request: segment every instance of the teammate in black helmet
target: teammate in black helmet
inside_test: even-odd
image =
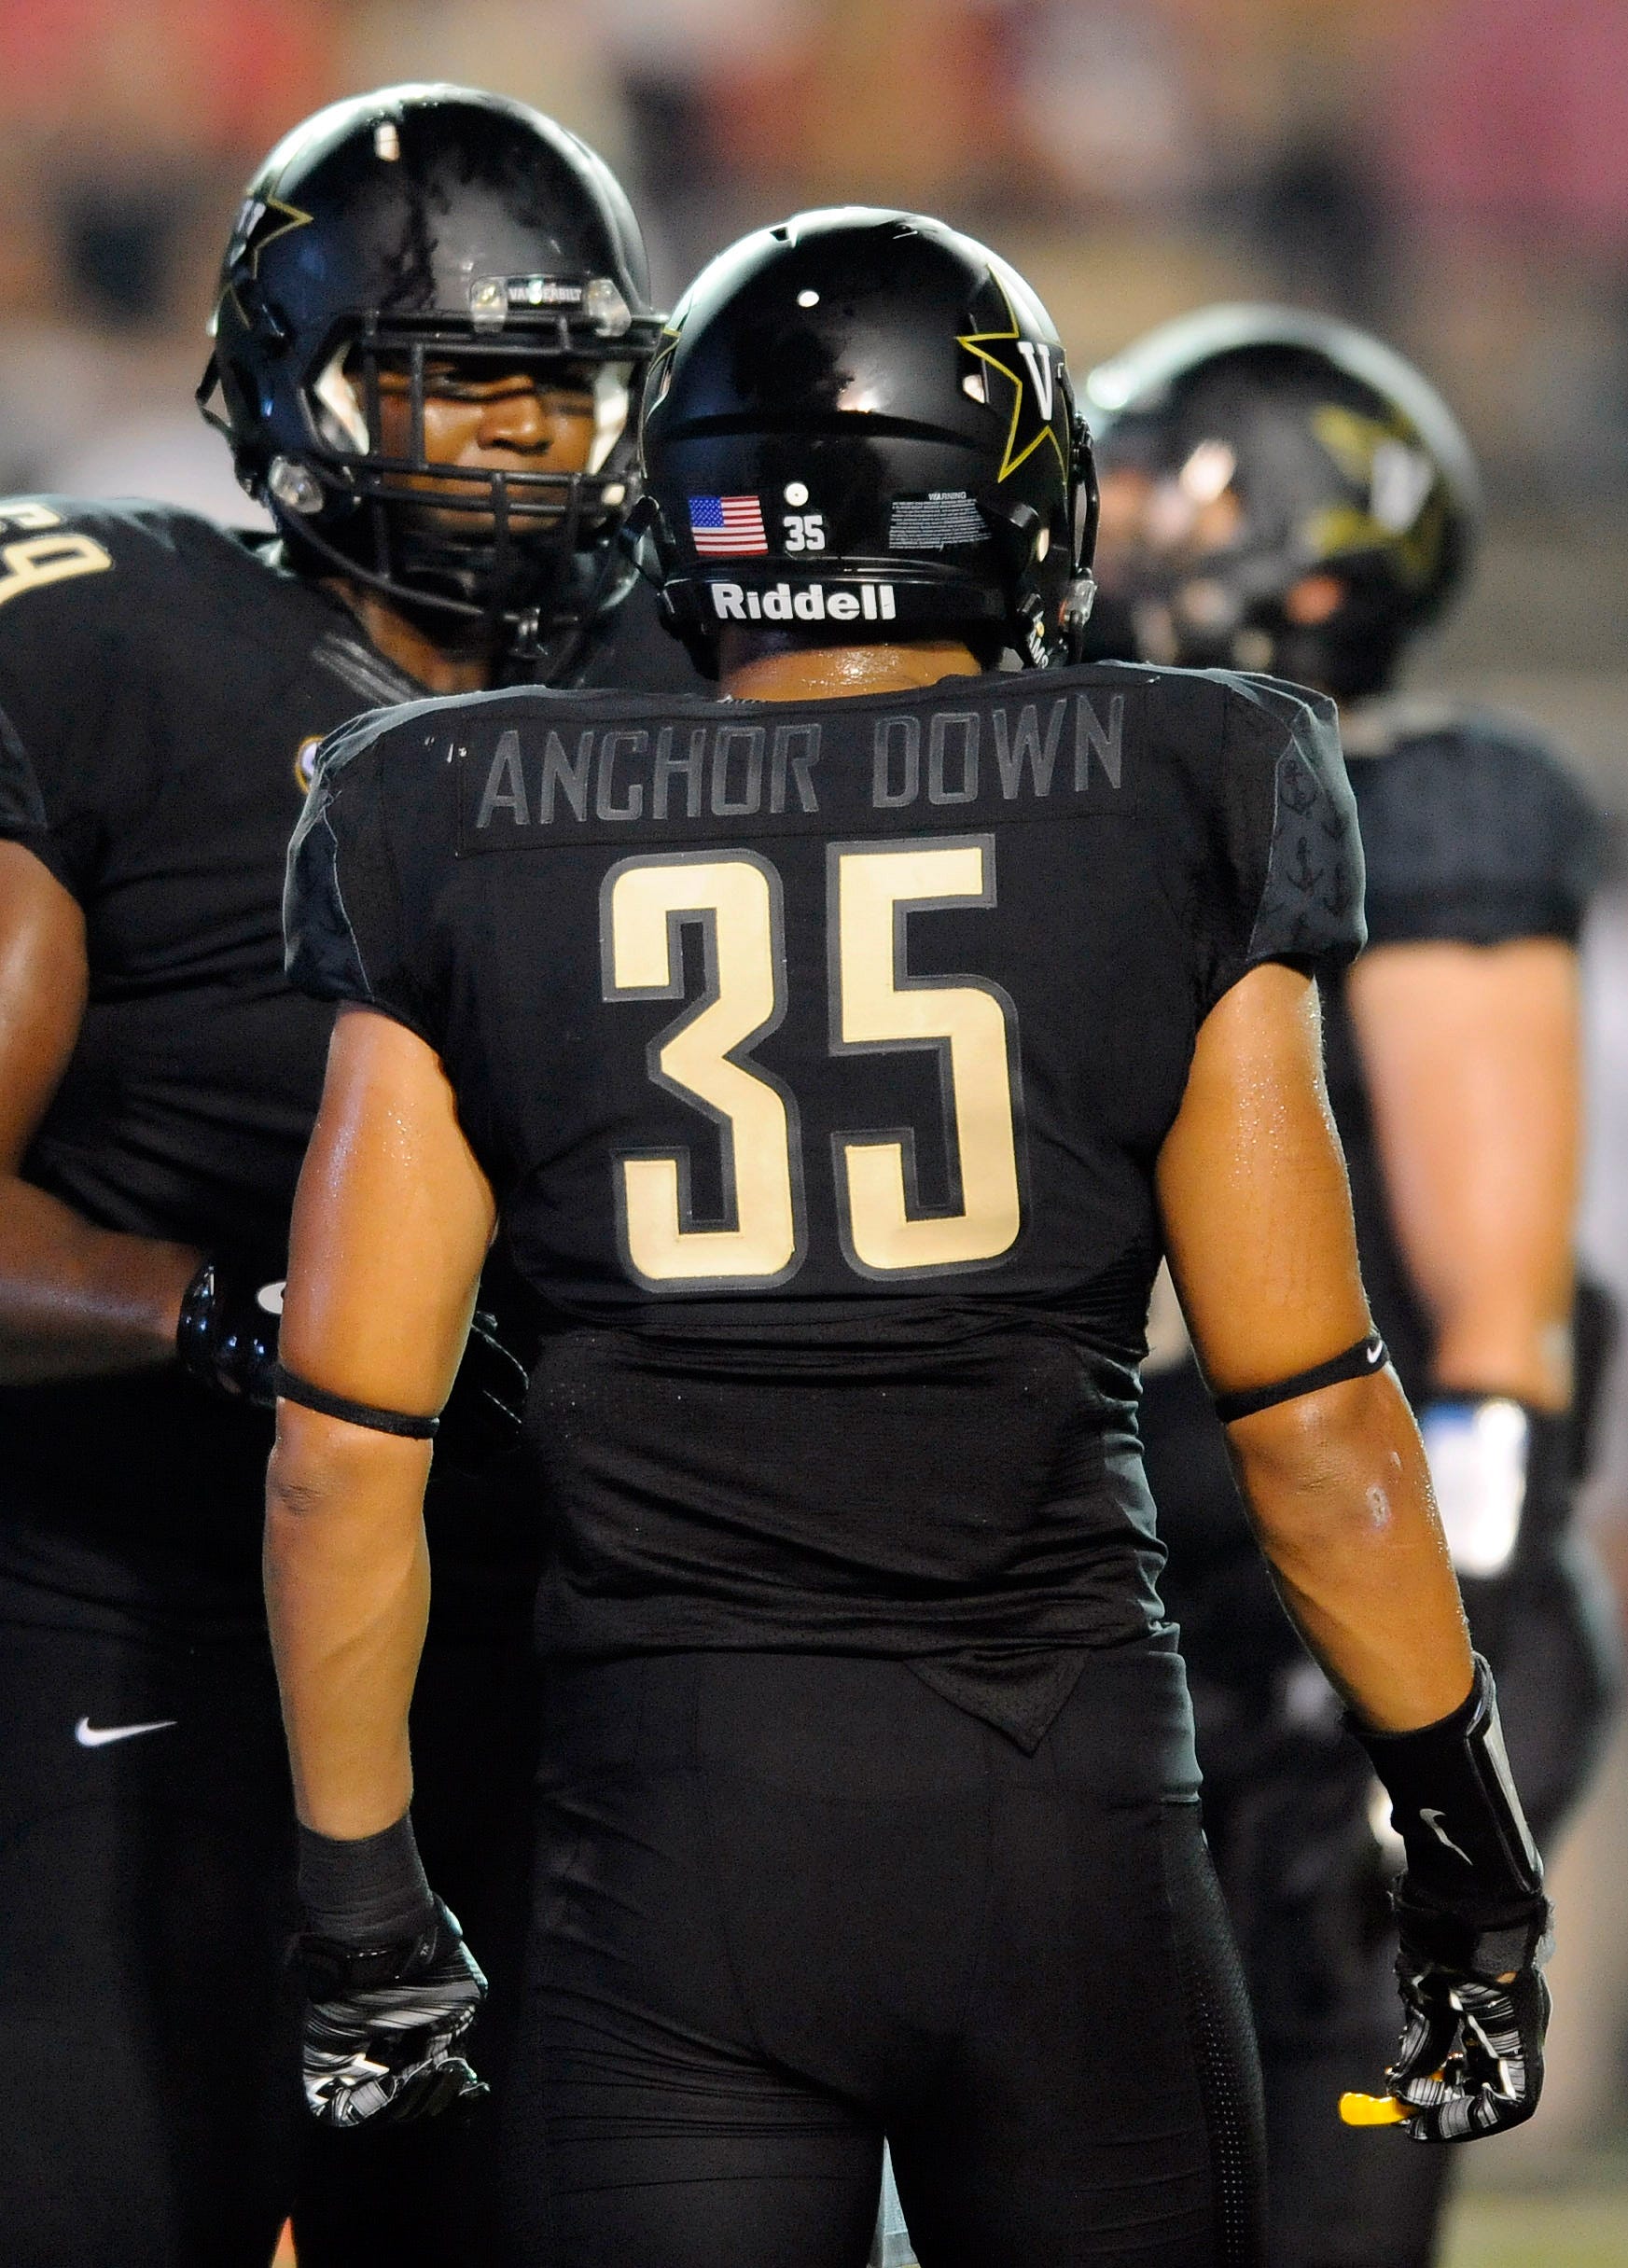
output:
[[[285,983],[279,910],[285,851],[321,736],[378,703],[544,675],[575,683],[682,684],[689,675],[612,539],[631,500],[629,405],[657,337],[637,232],[616,182],[577,140],[522,105],[451,87],[405,87],[340,104],[289,135],[252,183],[226,257],[205,400],[227,422],[242,477],[277,519],[277,539],[244,538],[166,506],[28,498],[0,514],[0,2223],[7,2262],[265,2262],[293,2205],[302,2263],[465,2261],[482,2255],[491,2113],[460,2133],[323,2138],[299,2108],[298,1992],[284,1961],[296,1913],[287,1786],[257,1580],[263,1478],[289,1204],[318,1094],[330,1017]],[[420,1821],[499,1986],[522,1928],[535,1710],[527,1627],[536,1551],[529,1512],[507,1484],[439,1471],[432,1497],[440,1585],[420,1707]],[[518,1369],[482,1329],[442,1468],[500,1439]],[[502,2076],[503,1995],[486,2037],[488,2076]]]
[[[555,675],[578,655],[585,634],[626,595],[633,570],[612,543],[630,500],[630,388],[647,364],[660,330],[637,227],[619,184],[591,151],[554,122],[503,98],[440,87],[407,87],[332,106],[293,131],[250,182],[226,255],[200,405],[229,437],[242,484],[272,512],[294,565],[310,576],[339,575],[370,624],[402,616],[437,651],[458,655],[479,684],[516,655]]]
[[[1598,824],[1579,791],[1529,728],[1482,710],[1384,698],[1408,645],[1460,589],[1480,513],[1475,466],[1456,421],[1419,374],[1382,342],[1319,316],[1259,306],[1212,309],[1156,331],[1087,381],[1104,480],[1103,623],[1149,659],[1273,667],[1338,695],[1365,847],[1370,951],[1324,990],[1329,1088],[1350,1169],[1358,1236],[1373,1313],[1417,1410],[1474,1635],[1511,1701],[1510,1750],[1540,1839],[1555,1834],[1598,1756],[1614,1679],[1590,1577],[1568,1524],[1581,1408],[1598,1369],[1598,1306],[1585,1294],[1573,1361],[1571,1234],[1579,1141],[1575,945],[1598,853]],[[1301,1652],[1261,1577],[1217,1428],[1172,1302],[1147,1381],[1143,1438],[1172,1552],[1165,1591],[1192,1673],[1210,1835],[1250,1975],[1263,2053],[1273,2181],[1274,2268],[1421,2268],[1431,2258],[1451,2162],[1443,2152],[1399,2152],[1337,2122],[1333,2107],[1352,2070],[1388,2055],[1390,1959],[1384,1891],[1396,1859],[1368,1760],[1340,1732],[1338,1700]]]
[[[1410,2011],[1431,2064],[1398,2077],[1421,2136],[1486,2133],[1528,2115],[1540,2080],[1545,1902],[1429,1499],[1423,1451],[1361,1293],[1343,1171],[1321,1097],[1313,978],[1360,946],[1361,859],[1329,703],[1258,677],[1064,665],[1090,589],[1091,460],[1054,332],[1025,285],[988,251],[930,219],[856,210],[805,216],[735,247],[693,285],[656,361],[643,431],[651,544],[672,617],[720,673],[719,703],[523,691],[406,707],[332,738],[291,856],[286,921],[296,981],[343,1008],[296,1209],[268,1518],[268,1588],[304,1844],[354,1901],[307,2042],[361,2108],[415,2006],[433,2042],[411,2083],[465,2086],[457,1972],[411,1840],[408,1713],[426,1573],[418,1498],[488,1238],[499,1222],[544,1317],[527,1411],[535,1487],[553,1516],[538,1611],[550,1667],[522,2086],[509,2092],[509,2257],[527,2261],[838,2268],[866,2257],[884,2131],[925,2266],[1260,2261],[1259,2107],[1242,1989],[1199,1829],[1190,1722],[1135,1434],[1136,1369],[1160,1252],[1180,1277],[1266,1547],[1309,1639],[1349,1695],[1399,1809]]]
[[[1184,666],[1260,667],[1350,700],[1379,691],[1390,682],[1406,643],[1437,619],[1460,587],[1482,515],[1480,480],[1466,437],[1440,397],[1400,355],[1370,335],[1316,314],[1286,309],[1224,305],[1170,323],[1090,374],[1088,398],[1116,480],[1103,556],[1113,571],[1092,643],[1123,636],[1127,615],[1138,652]]]

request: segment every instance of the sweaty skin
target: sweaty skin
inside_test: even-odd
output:
[[[0,842],[0,1384],[21,1384],[146,1370],[173,1362],[181,1301],[202,1256],[191,1247],[104,1230],[20,1177],[25,1153],[72,1059],[90,982],[83,915],[70,893],[23,846]],[[594,439],[593,397],[579,386],[538,387],[534,375],[516,371],[458,383],[456,398],[425,395],[424,440],[430,462],[486,469],[581,471]],[[373,645],[432,693],[476,690],[491,682],[495,659],[488,647],[466,648],[453,631],[439,641],[380,593],[338,578],[328,585],[351,608]],[[407,380],[381,372],[381,411],[386,451],[407,452],[410,420]]]
[[[1158,1162],[1158,1190],[1172,1261],[1203,1362],[1218,1391],[1267,1383],[1329,1358],[1369,1330],[1343,1162],[1323,1088],[1315,987],[1286,966],[1251,970],[1201,1027],[1185,1098]],[[494,1216],[492,1193],[459,1126],[452,1093],[434,1051],[387,1016],[352,1008],[339,1015],[320,1115],[297,1198],[282,1343],[288,1366],[331,1391],[403,1412],[433,1412],[450,1390]],[[321,1832],[355,1838],[399,1818],[411,1788],[407,1721],[427,1591],[421,1511],[427,1450],[283,1402],[269,1478],[266,1565],[269,1613],[302,1820]],[[1261,1412],[1230,1428],[1241,1482],[1285,1598],[1327,1673],[1376,1729],[1399,1732],[1437,1720],[1460,1705],[1473,1682],[1468,1639],[1416,1428],[1394,1376],[1384,1371]],[[723,651],[723,689],[761,699],[805,699],[841,680],[843,691],[875,693],[971,671],[965,647],[815,649],[736,640]]]
[[[1344,1168],[1322,1080],[1318,1004],[1313,981],[1281,964],[1256,968],[1223,997],[1201,1028],[1182,1106],[1161,1153],[1157,1179],[1170,1263],[1200,1361],[1213,1390],[1223,1394],[1290,1376],[1346,1348],[1371,1328],[1360,1277]],[[1396,1732],[1437,1720],[1461,1704],[1473,1679],[1468,1636],[1417,1429],[1395,1375],[1387,1369],[1278,1404],[1228,1426],[1229,1450],[1260,1544],[1291,1617],[1330,1679],[1374,1729]]]

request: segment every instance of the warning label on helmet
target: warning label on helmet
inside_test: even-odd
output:
[[[891,507],[888,544],[890,550],[920,551],[983,541],[989,532],[978,506],[967,492],[934,492],[920,497],[897,497]]]

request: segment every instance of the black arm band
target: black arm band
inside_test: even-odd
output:
[[[1528,1910],[1542,1889],[1543,1871],[1510,1775],[1499,1724],[1494,1682],[1486,1663],[1477,1654],[1471,1693],[1455,1712],[1433,1724],[1399,1734],[1383,1734],[1349,1720],[1391,1800],[1393,1824],[1405,1847],[1409,1892],[1453,1913],[1490,1921]]]
[[[439,1418],[390,1411],[333,1394],[291,1372],[279,1361],[272,1370],[272,1384],[277,1397],[364,1428],[410,1439],[433,1439],[439,1429]]]
[[[1389,1359],[1384,1341],[1372,1332],[1329,1360],[1270,1384],[1215,1397],[1213,1406],[1221,1424],[1231,1424],[1275,1405],[1346,1381],[1375,1374]]]

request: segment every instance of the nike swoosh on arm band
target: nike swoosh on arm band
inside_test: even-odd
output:
[[[1273,1384],[1214,1397],[1214,1408],[1221,1424],[1231,1424],[1277,1404],[1353,1379],[1375,1374],[1388,1363],[1388,1352],[1378,1333],[1370,1333],[1348,1348],[1326,1361]]]

